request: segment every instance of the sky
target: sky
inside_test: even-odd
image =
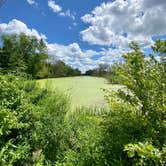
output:
[[[95,68],[99,64],[103,63],[110,64],[117,62],[122,61],[122,55],[129,51],[128,44],[132,41],[138,42],[142,50],[147,53],[150,52],[150,47],[156,39],[166,39],[166,0],[90,0],[0,0],[0,34],[10,34],[14,33],[18,34],[22,32],[30,36],[35,36],[39,39],[43,38],[47,46],[48,52],[51,58],[57,60],[62,60],[69,65],[75,68],[79,68],[83,73],[87,70]]]

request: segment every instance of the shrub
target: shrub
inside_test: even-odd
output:
[[[116,165],[120,164],[125,165],[135,165],[135,163],[130,159],[130,155],[126,156],[123,150],[125,145],[125,150],[130,154],[131,149],[135,149],[131,152],[138,152],[136,147],[142,148],[142,151],[146,151],[146,156],[139,156],[140,159],[144,158],[142,165],[149,165],[150,156],[156,157],[153,153],[154,151],[159,154],[160,154],[162,150],[165,145],[166,135],[165,136],[166,128],[165,124],[166,106],[166,90],[165,73],[165,60],[157,61],[153,55],[149,55],[149,59],[146,59],[144,54],[139,48],[137,44],[133,43],[130,46],[132,51],[123,56],[125,61],[124,66],[120,66],[119,70],[117,71],[117,75],[121,84],[125,86],[125,87],[113,93],[105,90],[106,96],[105,96],[109,104],[110,108],[110,115],[106,116],[103,125],[105,131],[104,146],[109,148],[105,150],[106,157],[110,164],[111,165]],[[162,162],[157,162],[157,160],[164,161],[163,154],[158,159],[151,161],[150,164],[154,163],[157,165],[161,165]],[[140,146],[139,142],[148,142],[147,148],[150,146],[153,150],[148,152],[145,145],[144,150],[143,148],[144,144]],[[160,44],[155,45],[155,50],[164,50],[162,49],[157,49],[156,47],[160,48]],[[159,56],[163,56],[166,55],[162,52],[158,52]],[[133,155],[134,160],[137,160],[137,156]],[[119,164],[116,163],[121,160]]]
[[[153,165],[159,165],[164,166],[166,163],[165,157],[166,153],[165,148],[164,146],[163,149],[161,151],[153,146],[152,144],[147,142],[143,143],[140,142],[136,144],[129,144],[125,145],[124,150],[125,151],[126,151],[129,158],[133,158],[133,161],[134,165],[146,165],[144,166]]]
[[[63,132],[64,122],[64,118],[67,111],[67,101],[64,96],[57,93],[54,94],[47,91],[39,89],[33,81],[27,80],[9,75],[4,76],[0,76],[0,150],[0,165],[8,166],[29,164],[30,165],[37,163],[45,162],[51,160],[55,161],[61,138]]]

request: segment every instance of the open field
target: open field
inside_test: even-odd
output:
[[[82,76],[80,77],[71,77],[59,78],[47,79],[39,80],[40,86],[43,87],[47,87],[54,91],[54,90],[58,90],[57,89],[68,95],[70,95],[71,99],[72,107],[77,107],[84,106],[88,107],[90,106],[102,108],[102,107],[106,106],[106,103],[104,99],[104,95],[101,89],[102,88],[112,89],[115,90],[119,88],[119,86],[118,85],[114,85],[108,84],[107,80],[103,78],[91,77],[86,76]]]

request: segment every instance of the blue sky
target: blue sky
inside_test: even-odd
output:
[[[23,32],[29,35],[35,35],[39,38],[44,37],[45,40],[48,47],[48,51],[51,57],[55,59],[60,59],[72,66],[80,68],[83,71],[96,67],[100,63],[110,63],[121,60],[121,55],[127,51],[128,51],[128,42],[135,41],[139,43],[142,49],[148,50],[154,39],[165,38],[166,30],[166,0],[116,0],[112,1],[108,0],[102,1],[104,0],[8,0],[0,7],[0,33],[18,33]]]
[[[70,10],[72,12],[70,13],[75,13],[75,20],[69,17],[64,17],[60,16],[56,13],[52,12],[48,6],[48,1],[46,0],[36,0],[36,1],[38,5],[37,6],[33,4],[31,5],[26,1],[28,0],[7,0],[5,4],[1,7],[0,12],[0,21],[1,23],[5,22],[7,23],[13,19],[17,19],[25,23],[29,28],[33,28],[47,36],[47,41],[51,43],[58,42],[56,43],[63,44],[69,44],[74,42],[78,42],[85,45],[84,46],[85,48],[88,47],[80,38],[79,32],[85,28],[86,26],[81,20],[80,18],[87,13],[89,13],[95,6],[99,5],[104,1],[100,0],[94,0],[96,1],[87,0],[89,1],[79,0],[56,0],[55,2],[62,7],[64,11]],[[77,25],[75,26],[72,24],[76,23]]]

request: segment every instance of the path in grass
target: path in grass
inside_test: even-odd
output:
[[[96,107],[101,108],[106,106],[106,103],[104,99],[104,95],[101,89],[102,88],[112,89],[115,90],[119,88],[119,86],[118,85],[114,85],[108,84],[107,80],[103,78],[91,77],[86,76],[82,76],[80,77],[69,77],[59,78],[47,79],[39,80],[40,85],[43,87],[45,86],[50,88],[51,90],[55,90],[57,89],[71,96],[71,100],[72,106],[73,108],[82,106],[86,106],[87,107],[92,106]]]

